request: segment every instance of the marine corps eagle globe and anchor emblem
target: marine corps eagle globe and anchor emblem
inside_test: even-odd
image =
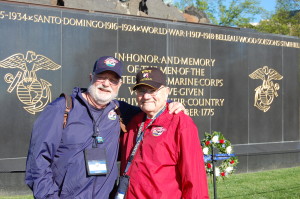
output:
[[[42,55],[37,54],[32,51],[27,51],[26,56],[22,53],[18,53],[10,56],[0,62],[0,68],[12,68],[20,69],[15,76],[11,73],[7,73],[4,77],[5,82],[10,84],[7,90],[10,94],[16,87],[16,92],[19,99],[24,105],[25,103],[24,109],[30,113],[34,114],[43,110],[46,105],[51,101],[51,93],[50,86],[53,86],[49,82],[43,79],[38,79],[36,75],[37,71],[42,69],[47,70],[57,70],[62,66],[57,64],[50,59]]]
[[[273,69],[272,69],[267,66],[263,66],[263,67],[256,70],[248,76],[253,79],[260,79],[263,81],[262,84],[255,89],[255,93],[254,106],[263,111],[263,112],[267,112],[270,108],[273,101],[275,97],[279,97],[277,92],[280,88],[279,83],[275,83],[271,80],[280,80],[284,77],[281,75]]]

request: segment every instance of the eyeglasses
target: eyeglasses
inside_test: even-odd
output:
[[[161,89],[166,87],[161,87],[158,89],[139,89],[139,88],[135,91],[137,96],[144,96],[146,93],[151,95],[152,96],[156,96],[158,93],[160,89],[161,91]]]
[[[120,81],[119,79],[110,78],[105,76],[102,76],[94,75],[95,79],[95,81],[99,81],[103,82],[107,80],[109,81],[110,85],[118,85]]]

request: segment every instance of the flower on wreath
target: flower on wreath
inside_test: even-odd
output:
[[[212,137],[211,141],[214,143],[219,143],[219,136],[216,135]]]
[[[205,133],[205,138],[201,140],[201,143],[204,156],[205,162],[206,173],[210,176],[212,177],[213,175],[213,164],[211,158],[212,153],[212,149],[214,149],[215,161],[214,160],[215,168],[215,175],[218,181],[221,178],[225,178],[232,174],[235,170],[237,163],[238,165],[238,160],[236,156],[233,154],[233,147],[231,146],[231,142],[225,138],[221,132],[213,131],[215,132],[209,133]]]
[[[232,150],[232,147],[230,146],[229,145],[226,149],[226,153],[229,154],[231,154]]]
[[[209,169],[213,168],[212,167],[212,166],[209,162],[207,165],[208,170]]]
[[[230,166],[225,169],[225,170],[227,173],[231,173],[232,172],[234,168]]]
[[[220,169],[218,168],[215,169],[215,174],[216,176],[220,176]]]
[[[203,153],[204,155],[208,155],[209,149],[208,147],[204,147],[203,149]]]

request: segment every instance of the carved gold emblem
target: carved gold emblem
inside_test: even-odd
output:
[[[260,79],[263,81],[262,85],[258,86],[255,90],[255,94],[254,105],[256,107],[264,112],[266,112],[270,109],[270,105],[271,105],[275,97],[273,96],[278,97],[278,93],[277,92],[280,88],[279,84],[277,83],[273,84],[275,83],[271,80],[280,80],[284,77],[281,75],[273,69],[267,67],[269,66],[263,66],[263,67],[256,70],[248,76],[253,79]]]
[[[50,102],[51,98],[51,93],[50,86],[52,86],[49,82],[43,79],[38,79],[35,72],[41,69],[48,70],[57,70],[62,66],[55,63],[51,60],[43,55],[39,55],[32,51],[27,51],[26,55],[19,53],[13,55],[1,61],[0,62],[0,67],[5,68],[17,68],[23,70],[16,73],[15,77],[12,73],[8,73],[4,76],[4,80],[10,85],[7,90],[10,94],[16,87],[17,89],[16,93],[19,99],[24,105],[25,103],[24,109],[30,113],[34,114],[43,110],[46,105]]]

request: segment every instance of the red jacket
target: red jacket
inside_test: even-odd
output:
[[[142,199],[198,199],[209,198],[207,184],[207,180],[204,163],[203,156],[196,126],[190,117],[181,112],[176,115],[168,113],[166,109],[153,123],[151,126],[146,129],[143,140],[140,144],[127,174],[130,176],[130,183],[127,194],[127,199],[133,199],[131,198]],[[128,130],[121,141],[122,147],[121,171],[123,172],[125,168],[132,149],[135,145],[138,129],[145,117],[145,113],[140,113],[129,123]],[[146,120],[144,127],[150,122]]]

